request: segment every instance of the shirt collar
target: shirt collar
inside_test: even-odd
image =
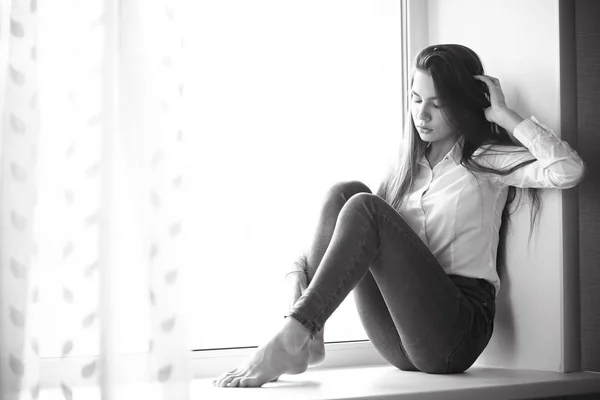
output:
[[[460,164],[462,156],[462,152],[464,145],[464,136],[461,136],[455,143],[446,155],[453,160],[456,165]],[[429,165],[424,155],[418,163],[426,166],[430,166]],[[427,147],[431,145],[430,141]]]
[[[464,136],[461,136],[455,143],[451,150],[450,149],[449,156],[452,158],[456,165],[459,165],[461,161],[462,157],[462,152],[464,145]]]

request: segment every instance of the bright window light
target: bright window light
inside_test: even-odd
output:
[[[289,307],[284,275],[311,241],[323,196],[336,181],[361,180],[375,192],[396,149],[401,133],[402,97],[400,3],[386,0],[305,0],[301,2],[274,0],[208,0],[185,3],[184,79],[186,164],[184,188],[191,212],[183,225],[189,283],[189,350],[258,346],[280,325]],[[59,7],[39,7],[45,16],[40,27],[40,76],[43,134],[40,138],[39,205],[36,226],[40,238],[39,263],[41,305],[37,308],[40,337],[40,354],[43,358],[63,356],[65,340],[78,333],[61,311],[75,307],[65,302],[60,278],[69,266],[63,262],[65,238],[74,235],[63,219],[67,205],[65,191],[83,172],[65,162],[65,151],[80,134],[62,115],[82,116],[101,99],[100,88],[90,84],[87,96],[74,99],[71,91],[90,81],[84,69],[66,68],[62,58],[73,55],[68,29],[56,29],[70,20],[67,0]],[[126,334],[119,337],[119,353],[147,353],[149,318],[145,286],[147,267],[133,250],[141,239],[132,217],[138,200],[127,197],[127,176],[115,182],[117,218],[130,218],[127,230],[121,232],[123,245],[116,250],[123,265],[123,283],[110,292],[119,297],[121,319],[115,322]],[[325,326],[326,342],[366,340],[350,295]],[[99,56],[100,36],[79,39],[80,59],[100,63],[85,52]],[[91,336],[71,351],[70,356],[98,355],[98,337]],[[94,257],[94,250],[78,252],[72,262],[86,262]],[[98,188],[82,190],[82,196],[96,196]],[[68,114],[70,103],[76,104],[81,114]],[[114,159],[123,164],[123,155],[117,152]],[[88,140],[91,152],[100,147]],[[97,243],[91,235],[86,243]]]
[[[346,180],[362,180],[375,192],[395,151],[401,130],[402,111],[400,2],[353,0],[307,0],[300,2],[273,0],[215,0],[191,3],[186,22],[186,57],[185,96],[188,107],[186,124],[189,171],[187,185],[193,213],[186,225],[192,281],[190,349],[214,349],[259,345],[280,324],[288,306],[283,276],[298,256],[310,243],[323,195],[332,184]],[[325,341],[346,341],[366,339],[350,295],[325,326]]]

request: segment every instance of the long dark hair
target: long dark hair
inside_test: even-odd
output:
[[[484,74],[484,69],[480,59],[476,53],[465,46],[455,44],[432,45],[422,50],[416,57],[415,69],[425,72],[431,76],[438,96],[443,104],[442,112],[449,125],[464,138],[461,160],[461,164],[472,173],[477,172],[491,173],[504,176],[535,161],[534,157],[511,167],[499,170],[478,163],[473,157],[473,153],[481,147],[485,149],[482,154],[491,151],[528,152],[525,147],[515,145],[505,129],[486,120],[484,110],[491,105],[488,86],[472,76]],[[418,162],[426,152],[427,143],[420,139],[409,110],[407,112],[407,125],[403,135],[397,164],[378,189],[377,194],[398,210],[406,199],[413,185],[413,181],[419,167]],[[530,220],[530,239],[541,205],[541,200],[537,189],[519,189],[510,186],[507,201],[502,214],[502,232],[507,229],[510,214],[509,206],[523,190],[527,192],[532,205]],[[493,148],[487,145],[502,145]]]

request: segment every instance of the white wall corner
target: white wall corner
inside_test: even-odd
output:
[[[576,231],[577,215],[574,209],[573,191],[544,190],[542,195],[543,206],[538,225],[530,246],[527,245],[529,230],[529,207],[528,202],[513,215],[504,254],[506,267],[501,275],[502,285],[498,298],[495,333],[487,349],[478,360],[478,364],[501,367],[562,372],[578,370],[578,329],[577,246]],[[426,2],[426,16],[420,15],[411,30],[412,35],[422,34],[427,43],[423,44],[421,36],[412,38],[411,44],[419,48],[435,43],[458,43],[468,46],[480,55],[487,73],[500,78],[503,84],[508,104],[526,118],[533,114],[559,135],[570,135],[572,130],[565,122],[566,109],[564,60],[559,43],[562,33],[559,21],[567,0],[429,0],[422,2],[409,0],[414,10],[421,9]]]

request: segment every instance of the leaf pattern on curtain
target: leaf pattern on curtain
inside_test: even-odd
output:
[[[37,108],[39,103],[43,104],[41,130],[33,148],[44,144],[40,157],[46,167],[51,163],[58,173],[50,175],[40,169],[37,185],[40,197],[35,213],[36,228],[33,234],[40,246],[38,264],[29,278],[32,289],[27,317],[30,324],[32,337],[26,338],[36,358],[43,352],[60,358],[59,370],[72,371],[74,363],[80,371],[78,375],[57,374],[58,381],[50,384],[57,385],[65,398],[77,398],[74,386],[80,384],[81,378],[93,380],[99,377],[98,362],[77,356],[99,353],[98,292],[98,228],[100,200],[100,144],[102,139],[101,122],[97,117],[101,113],[102,77],[101,73],[103,26],[96,23],[103,12],[103,0],[91,0],[83,6],[73,0],[63,0],[59,6],[68,7],[74,18],[70,27],[77,35],[58,29],[54,25],[46,26],[43,35],[53,32],[51,38],[38,37],[38,45],[24,46],[23,51],[32,62],[38,59],[37,47],[43,47],[46,54],[38,68],[38,74],[44,78],[49,75],[40,73],[44,68],[54,70],[55,81],[42,81],[39,88],[41,95],[36,93],[27,99],[28,108]],[[49,379],[39,376],[39,370],[34,363],[26,366],[22,397],[27,386],[31,397],[36,399],[45,388],[40,382]],[[29,174],[28,170],[12,164],[9,170],[14,179],[25,179]],[[33,121],[29,115],[18,120],[10,119],[9,123],[21,130]],[[21,266],[13,259],[10,270],[21,271]],[[24,24],[14,31],[27,33],[30,25]],[[27,2],[28,12],[38,9],[35,2]],[[44,14],[46,20],[61,22]],[[12,217],[17,225],[22,224],[16,216]],[[53,230],[49,236],[47,231],[49,227]],[[26,74],[23,80],[30,81]],[[52,219],[44,215],[53,214]]]
[[[36,249],[33,232],[33,218],[36,201],[36,184],[37,140],[39,132],[39,109],[35,100],[38,89],[36,59],[31,57],[31,49],[35,48],[37,41],[36,18],[35,8],[31,9],[31,0],[13,0],[8,15],[10,22],[9,35],[0,41],[0,46],[7,49],[6,78],[3,84],[4,90],[2,122],[1,163],[2,194],[0,200],[0,302],[0,399],[17,399],[21,388],[34,381],[31,390],[36,391],[38,370],[36,349],[28,344],[37,342],[35,338],[30,340],[28,309],[30,305],[30,292],[34,290],[30,285]],[[0,15],[0,23],[5,23],[4,15]]]
[[[189,361],[190,351],[187,347],[185,316],[181,311],[185,299],[181,298],[181,279],[185,260],[181,259],[183,242],[182,237],[184,213],[182,188],[183,176],[183,142],[182,107],[183,99],[182,64],[183,36],[178,23],[176,1],[161,0],[145,6],[152,15],[153,31],[159,33],[148,39],[153,41],[154,52],[149,58],[150,69],[155,85],[154,92],[146,106],[151,118],[146,132],[150,143],[148,158],[151,180],[147,197],[149,228],[148,258],[151,270],[151,286],[148,299],[151,305],[152,331],[150,350],[154,355],[156,365],[154,371],[159,382],[163,383],[163,398],[189,399]]]
[[[54,289],[60,298],[58,303],[61,328],[58,332],[61,357],[65,366],[76,363],[79,374],[75,376],[63,376],[60,381],[60,386],[65,398],[77,398],[74,386],[83,378],[97,384],[100,372],[98,359],[76,357],[85,349],[85,354],[100,354],[100,327],[103,322],[99,317],[100,285],[99,257],[100,211],[102,204],[102,170],[103,156],[101,152],[103,137],[102,103],[104,79],[102,73],[105,26],[101,23],[104,12],[104,2],[100,0],[90,0],[83,4],[75,0],[70,0],[67,4],[71,11],[72,29],[76,34],[66,32],[61,36],[63,73],[68,74],[69,79],[53,89],[53,93],[61,98],[63,122],[59,150],[59,159],[63,166],[62,185],[62,221],[59,269],[60,281]]]
[[[124,28],[121,21],[107,22],[106,3],[117,4],[116,0],[62,0],[38,5],[35,0],[12,0],[9,16],[0,12],[0,23],[5,23],[10,37],[0,39],[0,45],[9,44],[9,61],[4,63],[6,81],[1,150],[2,193],[0,197],[0,264],[1,282],[0,393],[2,400],[44,397],[44,389],[50,389],[67,399],[79,399],[81,385],[96,387],[103,398],[112,399],[122,389],[116,387],[117,382],[104,379],[113,368],[102,369],[106,360],[114,367],[119,345],[105,337],[127,327],[115,314],[125,315],[104,305],[113,295],[112,284],[122,283],[122,276],[114,271],[127,266],[128,256],[112,248],[114,241],[105,239],[107,201],[113,194],[112,180],[106,188],[107,172],[115,168],[115,174],[144,179],[132,181],[145,192],[139,238],[127,239],[126,247],[133,248],[145,242],[144,260],[149,283],[143,277],[127,285],[143,287],[150,300],[142,313],[148,312],[151,324],[146,332],[150,336],[151,370],[150,382],[161,386],[160,399],[189,399],[189,352],[185,335],[185,299],[181,290],[185,275],[184,261],[181,257],[185,230],[182,188],[184,184],[182,107],[183,93],[181,70],[183,41],[177,19],[177,3],[166,0],[137,3],[134,17],[147,25],[146,47],[140,53],[147,63],[126,66],[127,71],[146,76],[144,88],[136,87],[133,96],[143,103],[142,138],[125,133],[113,147],[114,155],[102,151],[108,125],[131,110],[122,104],[116,115],[107,116],[106,85],[115,84],[120,77],[105,73],[107,47],[116,54],[120,49],[106,44],[108,30]],[[58,381],[50,382],[39,374],[39,354],[58,357]],[[129,165],[120,160],[123,142],[134,148],[133,157],[143,154],[142,164]],[[52,173],[36,167],[37,159],[45,166],[53,165]],[[121,200],[137,191],[133,189],[120,192]],[[118,221],[114,230],[136,221]],[[35,20],[35,13],[45,18],[42,24]],[[112,257],[102,260],[107,249]],[[144,172],[138,174],[136,166],[143,166]],[[42,69],[44,79],[35,80]],[[37,147],[41,143],[42,154],[38,156]]]

